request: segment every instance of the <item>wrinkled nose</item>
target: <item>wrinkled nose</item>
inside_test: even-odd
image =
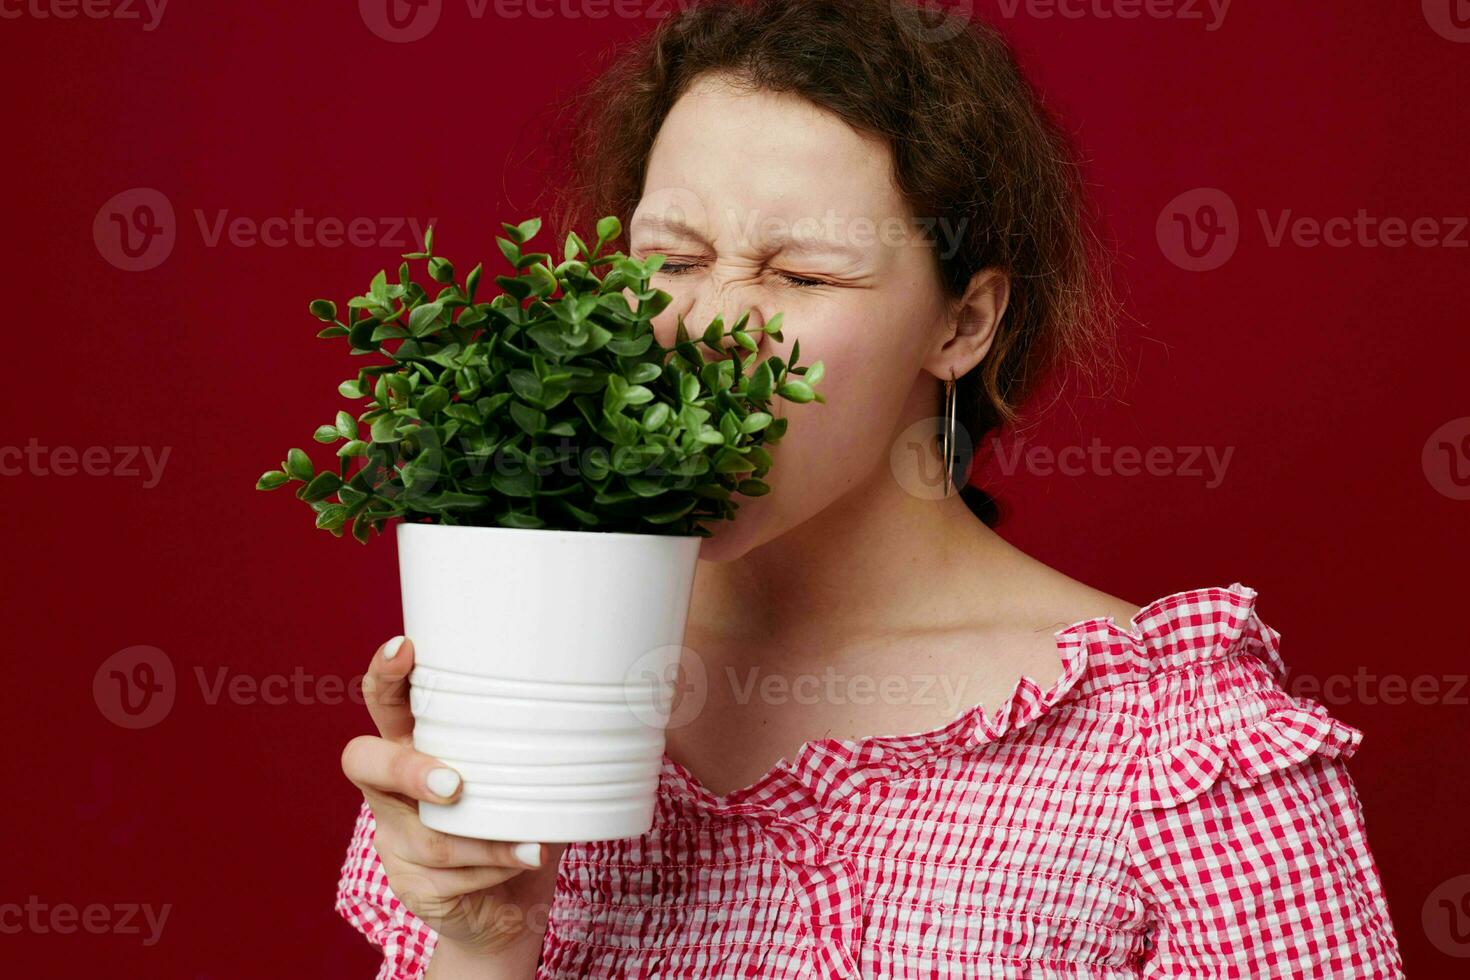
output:
[[[683,315],[685,326],[692,338],[698,340],[717,316],[723,320],[721,347],[727,357],[730,351],[740,346],[737,340],[731,335],[743,315],[747,317],[743,330],[759,349],[765,344],[764,327],[767,321],[759,301],[750,293],[741,290],[723,289],[706,289],[700,291]],[[715,356],[706,349],[706,355],[711,358]]]

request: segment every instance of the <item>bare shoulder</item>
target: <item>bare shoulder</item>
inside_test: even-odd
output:
[[[1049,634],[1076,623],[1097,618],[1110,617],[1125,628],[1141,609],[1140,605],[1077,580],[1035,559],[1016,552],[1015,575],[1010,577],[1009,605],[1013,612],[1015,626]]]
[[[1051,617],[1045,625],[1052,629],[1060,629],[1078,622],[1103,617],[1110,617],[1125,628],[1141,609],[1140,605],[1090,586],[1057,572],[1052,573],[1059,579],[1052,592],[1043,594],[1046,600],[1056,604],[1051,612],[1042,615]]]

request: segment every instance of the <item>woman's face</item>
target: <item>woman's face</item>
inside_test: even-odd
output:
[[[661,128],[649,160],[643,195],[629,225],[630,249],[637,258],[656,252],[668,257],[654,284],[674,296],[672,304],[653,323],[660,343],[672,345],[679,316],[696,338],[718,313],[728,325],[749,309],[752,327],[782,311],[783,343],[756,334],[762,358],[777,352],[788,362],[793,341],[801,339],[800,365],[823,360],[826,374],[817,387],[827,403],[794,404],[776,397],[771,412],[791,418],[789,432],[772,451],[771,494],[755,498],[737,495],[737,520],[714,523],[700,553],[705,560],[730,561],[798,526],[867,481],[889,479],[889,448],[895,434],[917,418],[930,416],[936,375],[924,371],[946,331],[949,305],[940,283],[934,251],[892,181],[890,151],[882,141],[860,134],[837,117],[794,95],[736,89],[710,75],[697,81],[676,103]]]

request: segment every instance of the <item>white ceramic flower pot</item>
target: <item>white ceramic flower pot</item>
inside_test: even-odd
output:
[[[459,836],[507,841],[570,842],[625,838],[644,834],[652,822],[674,674],[679,660],[701,537],[401,524],[397,528],[405,633],[414,642],[415,664],[411,677],[415,748],[452,765],[465,779],[461,797],[451,805],[420,803],[423,824]]]

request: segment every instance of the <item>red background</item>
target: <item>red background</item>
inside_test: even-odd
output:
[[[195,675],[352,677],[400,623],[392,539],[363,547],[313,530],[299,502],[254,493],[253,480],[339,407],[334,385],[350,372],[343,344],[312,340],[309,298],[344,299],[408,247],[209,247],[194,215],[436,219],[441,250],[458,261],[492,257],[495,221],[532,215],[540,177],[518,162],[540,137],[545,104],[587,76],[610,41],[649,28],[650,18],[471,18],[463,0],[447,0],[439,27],[419,42],[393,45],[370,33],[353,2],[173,3],[152,32],[133,20],[0,19],[7,142],[0,266],[11,289],[1,445],[170,447],[163,480],[26,474],[0,478],[8,571],[4,856],[0,902],[172,906],[160,942],[146,948],[138,935],[0,934],[8,975],[223,978],[372,976],[376,955],[330,908],[358,797],[337,769],[340,747],[369,723],[359,705],[296,695],[280,706],[228,695],[210,704]],[[1256,215],[1464,218],[1470,106],[1463,93],[1470,48],[1435,32],[1418,4],[1235,4],[1217,31],[1189,18],[1001,17],[998,2],[982,0],[1081,141],[1121,256],[1130,317],[1122,335],[1126,378],[1116,396],[1067,400],[1027,435],[1038,446],[1235,447],[1225,480],[1213,489],[1200,477],[1016,474],[994,478],[1011,511],[1005,533],[1050,564],[1138,603],[1198,585],[1250,584],[1296,673],[1454,677],[1467,671],[1466,570],[1470,504],[1437,491],[1420,458],[1433,431],[1467,414],[1466,234],[1458,247],[1272,247]],[[1470,870],[1464,752],[1470,709],[1461,703],[1391,704],[1372,687],[1331,707],[1367,735],[1353,766],[1411,978],[1462,976],[1466,964],[1427,937],[1420,913],[1435,887]],[[106,261],[92,238],[94,216],[113,195],[137,186],[161,190],[176,210],[178,239],[170,258],[148,272],[123,272]],[[1154,228],[1169,201],[1198,186],[1223,189],[1240,209],[1240,250],[1216,271],[1186,272],[1167,259]],[[177,701],[165,719],[136,732],[114,725],[93,695],[93,675],[110,655],[138,644],[162,649],[177,676]]]

